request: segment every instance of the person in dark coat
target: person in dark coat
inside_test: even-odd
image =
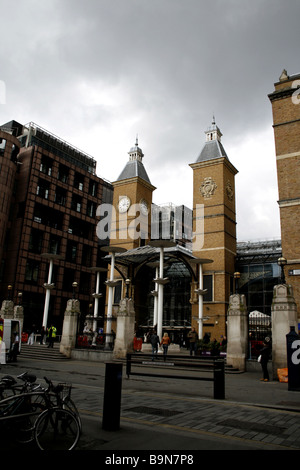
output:
[[[269,381],[269,376],[268,369],[267,367],[270,356],[270,345],[266,341],[263,343],[263,347],[261,351],[260,350],[261,356],[261,361],[260,361],[263,373],[263,378],[260,380],[267,382]]]
[[[190,332],[188,333],[187,337],[189,338],[190,350],[190,354],[192,357],[192,354],[196,355],[197,349],[198,334],[197,333],[195,329],[196,328],[192,328]]]
[[[43,325],[41,330],[40,337],[40,343],[41,345],[44,344],[44,338],[46,334],[46,331],[44,326]]]
[[[152,347],[152,362],[154,359],[155,355],[157,355],[158,351],[159,342],[160,344],[159,338],[155,331],[153,331],[151,337],[150,336],[150,340]]]

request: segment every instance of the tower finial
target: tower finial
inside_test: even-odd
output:
[[[138,146],[138,133],[136,136],[136,141],[135,145]]]

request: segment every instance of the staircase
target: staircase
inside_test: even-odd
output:
[[[41,360],[48,361],[56,361],[67,360],[68,358],[62,354],[59,350],[59,343],[54,343],[54,348],[48,348],[47,345],[41,345],[38,343],[34,343],[33,345],[29,345],[25,343],[22,343],[20,357],[25,358]]]

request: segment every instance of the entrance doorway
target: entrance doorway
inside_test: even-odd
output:
[[[268,338],[271,343],[272,337],[272,327],[271,316],[258,311],[254,311],[249,314],[248,321],[248,328],[249,340],[248,342],[249,346],[248,350],[249,354],[249,359],[257,359],[263,346],[263,342]]]

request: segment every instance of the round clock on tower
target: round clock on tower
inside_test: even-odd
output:
[[[118,207],[120,213],[122,213],[127,212],[130,206],[130,201],[129,197],[125,196],[121,196],[123,197],[120,197]]]

